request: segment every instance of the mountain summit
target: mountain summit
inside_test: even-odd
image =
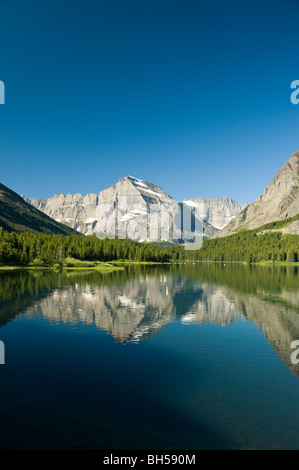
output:
[[[296,152],[290,157],[282,168],[267,186],[265,190],[253,203],[248,205],[244,210],[240,212],[234,220],[216,235],[222,237],[230,234],[242,229],[255,229],[267,223],[284,220],[293,217],[299,213],[299,152]],[[299,233],[298,222],[293,222],[294,226],[290,229],[290,233]]]
[[[89,235],[95,233],[99,236],[109,236],[114,233],[115,226],[126,222],[132,227],[135,223],[136,239],[143,240],[168,240],[169,233],[161,234],[162,219],[160,219],[160,228],[157,221],[153,225],[154,236],[149,235],[149,225],[148,216],[154,206],[165,218],[172,212],[177,214],[180,224],[181,220],[178,215],[183,205],[169,196],[161,187],[153,183],[130,176],[126,176],[105,190],[101,191],[99,195],[91,194],[84,196],[80,194],[70,195],[57,194],[53,197],[48,199],[33,199],[27,200],[35,207],[56,220],[64,223],[84,234]],[[212,237],[218,230],[203,220],[203,229],[205,237]],[[164,219],[164,226],[170,227],[172,221]],[[146,229],[139,233],[138,224]],[[191,212],[190,206],[185,210]],[[116,211],[120,216],[116,217]]]

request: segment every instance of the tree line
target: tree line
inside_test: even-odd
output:
[[[152,262],[169,262],[171,258],[170,251],[162,247],[149,244],[140,243],[130,240],[106,239],[102,240],[94,236],[79,237],[76,235],[67,236],[59,235],[50,235],[26,233],[7,232],[0,228],[0,265],[17,265],[24,266],[31,265],[42,266],[63,265],[66,259],[71,258],[83,261],[103,261],[128,260]]]
[[[299,235],[284,234],[281,232],[276,232],[260,233],[256,230],[244,231],[226,237],[207,240],[204,241],[201,249],[196,252],[190,252],[188,256],[199,261],[241,261],[250,263],[268,261],[299,262]]]
[[[204,240],[201,250],[186,250],[181,246],[176,245],[164,247],[158,244],[141,243],[128,239],[124,240],[112,239],[99,239],[95,236],[86,236],[79,237],[75,235],[70,236],[7,232],[0,228],[0,266],[11,265],[26,266],[30,265],[41,266],[65,265],[66,260],[70,258],[82,261],[101,261],[105,262],[121,260],[149,262],[160,262],[164,263],[174,261],[238,261],[251,263],[265,261],[274,261],[299,262],[299,235],[287,235],[280,232],[274,232],[260,233],[256,230],[244,231],[222,238]]]

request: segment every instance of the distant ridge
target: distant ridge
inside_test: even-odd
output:
[[[240,213],[241,210],[249,204],[246,203],[241,207],[236,201],[228,197],[222,197],[210,199],[202,197],[199,197],[194,199],[184,199],[183,202],[187,205],[196,207],[197,206],[200,208],[201,216],[205,221],[213,226],[218,229],[222,229],[223,228]]]

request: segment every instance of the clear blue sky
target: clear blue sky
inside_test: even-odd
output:
[[[59,192],[98,193],[125,175],[131,175],[157,183],[174,198],[230,196],[241,203],[254,200],[291,154],[299,149],[299,107],[290,103],[290,83],[299,78],[299,43],[298,28],[299,2],[295,0],[250,1],[150,0],[1,0],[0,5],[0,78],[6,85],[6,104],[0,106],[0,146],[1,182],[18,192],[31,197],[47,197]]]

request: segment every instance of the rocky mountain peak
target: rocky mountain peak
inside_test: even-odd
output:
[[[260,196],[259,201],[265,201],[269,200],[274,197],[277,190],[284,193],[293,187],[298,185],[299,179],[299,152],[296,152],[289,158],[285,164],[267,186],[263,194]]]
[[[235,232],[241,228],[252,229],[259,227],[267,223],[282,220],[293,217],[299,213],[299,152],[295,152],[288,160],[266,187],[264,191],[253,203],[248,205],[229,225],[219,232],[216,236],[225,236]]]
[[[84,196],[79,193],[73,195],[56,194],[53,198],[43,199],[30,199],[30,203],[58,221],[62,221],[85,235],[96,233],[101,236],[113,235],[116,225],[116,218],[120,223],[125,222],[131,225],[136,225],[136,234],[140,236],[140,240],[151,239],[148,234],[139,232],[138,223],[145,227],[145,232],[149,226],[148,216],[154,205],[161,214],[161,222],[170,229],[172,214],[181,212],[182,204],[172,198],[159,186],[153,183],[129,175],[118,179],[120,180],[108,188],[101,191],[99,195],[91,194]],[[204,235],[209,237],[215,234],[217,229],[203,219]],[[155,219],[159,220],[159,215],[154,215]],[[156,230],[161,234],[161,227]],[[182,220],[178,218],[176,224]]]

